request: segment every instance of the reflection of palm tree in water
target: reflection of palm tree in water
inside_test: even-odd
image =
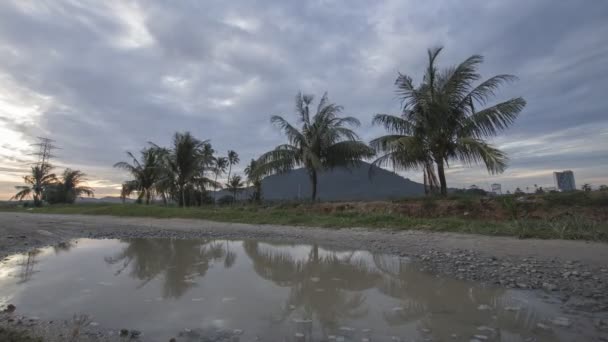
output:
[[[263,250],[256,241],[245,241],[244,246],[245,251],[253,262],[253,266],[256,273],[263,278],[269,280],[282,287],[290,287],[290,293],[282,316],[285,320],[290,314],[289,306],[302,309],[305,319],[317,319],[321,325],[324,334],[335,332],[341,320],[366,316],[368,309],[365,304],[365,296],[359,292],[375,286],[380,279],[379,275],[368,268],[365,263],[352,261],[350,257],[340,258],[334,253],[324,256],[319,256],[319,249],[317,245],[312,246],[309,254],[305,260],[295,260],[290,254],[275,251]]]
[[[374,262],[383,273],[381,284],[378,289],[388,296],[399,299],[401,303],[399,307],[391,308],[384,312],[384,319],[389,325],[396,326],[418,321],[422,327],[430,330],[435,338],[442,340],[449,340],[454,333],[460,336],[470,336],[481,333],[477,330],[478,326],[489,326],[501,328],[495,331],[509,331],[517,336],[521,331],[533,328],[540,319],[538,312],[525,306],[508,296],[504,296],[507,290],[482,286],[466,282],[439,278],[428,273],[419,272],[413,264],[391,256],[381,255],[375,255]],[[480,305],[488,305],[492,311],[480,310]],[[508,308],[519,309],[515,311],[507,311]]]
[[[127,239],[127,245],[123,251],[112,257],[106,257],[105,261],[110,264],[123,263],[115,274],[119,275],[130,266],[130,276],[143,281],[138,287],[142,287],[161,274],[164,274],[163,297],[170,297],[177,298],[181,296],[196,283],[195,279],[204,276],[209,269],[211,264],[216,261],[224,260],[224,265],[227,269],[235,263],[236,254],[226,251],[224,243],[206,240],[156,239]]]
[[[23,255],[24,256],[23,261],[21,264],[21,269],[19,275],[19,284],[24,283],[30,280],[33,274],[39,271],[35,271],[34,267],[38,262],[35,257],[42,252],[38,249],[35,249]]]

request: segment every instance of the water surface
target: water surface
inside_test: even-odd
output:
[[[78,313],[90,314],[94,324],[111,329],[141,329],[146,340],[166,341],[182,332],[183,338],[220,331],[239,336],[240,341],[313,341],[336,340],[352,341],[469,340],[477,335],[492,341],[568,341],[583,338],[584,329],[551,327],[550,332],[537,326],[561,315],[558,306],[530,292],[492,288],[473,283],[438,277],[422,272],[409,259],[360,251],[336,251],[308,245],[286,245],[253,240],[237,241],[157,239],[99,240],[81,239],[68,244],[35,250],[30,253],[9,257],[0,264],[0,304],[14,303],[22,313],[44,319],[67,319]]]

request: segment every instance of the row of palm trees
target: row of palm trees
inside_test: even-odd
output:
[[[246,180],[232,172],[234,166],[240,162],[238,154],[229,150],[227,156],[217,156],[209,140],[199,140],[187,132],[175,134],[170,147],[162,147],[152,143],[141,151],[139,158],[127,151],[130,161],[115,163],[115,167],[129,171],[133,178],[122,185],[121,198],[125,198],[134,192],[138,193],[138,202],[149,203],[158,196],[166,203],[171,200],[182,206],[200,205],[215,201],[216,190],[212,199],[208,195],[208,189],[226,188],[236,198],[246,184],[252,185],[251,200],[261,201],[262,178],[269,175],[286,172],[296,167],[303,167],[307,170],[312,188],[312,201],[316,200],[319,172],[337,167],[349,167],[363,160],[377,156],[372,165],[389,166],[401,170],[421,170],[426,192],[447,195],[446,168],[453,162],[466,165],[484,164],[490,173],[500,173],[506,168],[508,159],[505,153],[489,143],[487,139],[495,136],[512,124],[527,103],[521,96],[486,107],[500,86],[515,79],[513,75],[497,75],[483,81],[477,69],[483,61],[483,56],[473,55],[458,65],[440,70],[435,64],[442,48],[428,49],[428,63],[421,84],[415,85],[411,76],[399,74],[395,83],[402,106],[400,115],[376,114],[371,122],[385,128],[387,134],[372,140],[368,146],[352,129],[361,125],[358,119],[350,116],[341,116],[343,107],[329,101],[327,94],[323,95],[318,104],[313,108],[313,96],[300,93],[295,97],[297,124],[293,124],[280,116],[271,116],[271,123],[279,128],[287,138],[287,142],[251,161],[245,170]],[[45,182],[44,177],[32,177],[29,189],[33,191],[35,202],[39,201],[41,194],[39,182]],[[222,185],[218,180],[227,170],[227,183]],[[48,172],[33,169],[33,176],[39,171],[48,176]],[[28,196],[20,193],[19,197]]]
[[[48,163],[41,163],[31,167],[31,174],[23,177],[24,181],[26,185],[15,187],[18,191],[11,199],[22,201],[30,196],[33,200],[34,206],[39,207],[45,202],[54,203],[74,203],[77,198],[85,195],[90,196],[94,196],[94,190],[90,187],[82,185],[85,180],[85,174],[81,171],[68,168],[64,170],[63,174],[59,177],[52,172],[53,166]]]
[[[491,174],[500,173],[506,169],[508,159],[505,153],[489,143],[487,139],[495,136],[512,124],[527,103],[523,98],[517,97],[485,107],[501,85],[516,80],[514,76],[505,74],[497,75],[478,83],[481,77],[477,69],[483,61],[483,56],[475,55],[455,66],[441,70],[435,65],[442,48],[428,49],[428,63],[421,84],[415,85],[411,76],[399,74],[395,83],[402,106],[401,115],[376,114],[371,122],[385,128],[387,134],[372,140],[369,145],[363,142],[352,128],[360,126],[359,120],[350,116],[341,116],[343,107],[330,102],[326,93],[314,109],[312,95],[298,94],[295,100],[298,123],[294,125],[280,116],[271,116],[271,123],[279,128],[288,141],[263,154],[256,160],[252,160],[246,169],[247,183],[254,185],[252,199],[261,200],[261,179],[265,176],[289,171],[296,167],[303,167],[307,170],[312,188],[312,201],[316,200],[319,172],[337,167],[349,167],[363,160],[377,156],[372,165],[387,166],[402,170],[421,169],[426,192],[447,195],[446,168],[454,162],[466,165],[483,164]],[[231,150],[226,157],[214,157],[210,142],[197,140],[188,133],[176,133],[172,148],[163,148],[153,145],[143,151],[141,163],[131,155],[133,163],[120,162],[114,166],[129,170],[135,179],[124,184],[123,196],[137,190],[147,204],[155,191],[166,201],[168,195],[181,205],[190,205],[193,198],[200,196],[202,204],[206,187],[220,188],[217,178],[228,167],[227,188],[236,196],[244,184],[240,176],[231,174],[233,165],[239,162],[237,153]],[[207,175],[215,175],[213,181]]]
[[[402,106],[401,115],[375,114],[373,124],[384,126],[388,134],[372,140],[368,147],[350,127],[360,126],[360,122],[354,117],[340,117],[342,107],[329,102],[326,93],[320,100],[315,113],[311,114],[312,96],[299,94],[296,98],[296,112],[300,127],[296,127],[280,116],[273,116],[270,121],[283,131],[288,141],[258,158],[256,173],[262,175],[284,172],[298,166],[302,166],[307,169],[312,186],[312,199],[316,200],[318,172],[340,166],[348,166],[361,160],[377,155],[373,165],[391,167],[402,170],[415,169],[422,171],[426,191],[447,194],[447,184],[445,170],[452,161],[466,165],[483,163],[492,174],[504,172],[508,159],[505,153],[486,141],[511,125],[525,106],[525,99],[518,97],[483,108],[492,98],[500,86],[516,79],[511,75],[497,75],[479,83],[481,77],[477,70],[483,60],[483,56],[475,55],[455,66],[439,70],[436,61],[442,49],[428,49],[428,63],[422,82],[416,86],[409,75],[399,74],[395,83]]]
[[[164,202],[173,201],[180,206],[200,205],[216,200],[208,196],[208,190],[212,188],[216,190],[222,186],[217,179],[228,171],[228,181],[226,186],[235,196],[244,186],[241,176],[232,174],[232,167],[240,162],[238,154],[234,151],[228,151],[227,157],[217,156],[209,140],[199,140],[187,132],[174,134],[171,146],[166,148],[153,143],[141,151],[139,159],[130,152],[126,152],[132,161],[123,161],[116,163],[114,167],[126,170],[131,174],[132,179],[122,184],[121,197],[124,199],[136,191],[138,195],[137,202],[148,204],[156,197],[160,197]]]

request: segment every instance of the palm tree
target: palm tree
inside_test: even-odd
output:
[[[215,190],[218,186],[217,182],[207,177],[207,173],[210,172],[214,173],[214,170],[212,168],[216,163],[214,155],[214,150],[209,142],[205,141],[200,151],[200,163],[198,173],[196,177],[195,176],[195,181],[199,189],[200,195],[200,201],[202,206],[206,192],[206,187],[211,185]]]
[[[422,82],[418,87],[414,86],[412,78],[400,73],[395,83],[403,105],[403,113],[401,117],[393,116],[393,120],[396,124],[393,129],[403,135],[402,139],[385,139],[393,145],[387,145],[395,149],[401,148],[408,152],[401,153],[401,162],[409,168],[421,166],[420,159],[431,160],[436,166],[442,195],[447,195],[447,184],[445,174],[445,169],[453,159],[467,165],[483,163],[490,173],[502,173],[506,167],[508,159],[505,153],[485,141],[486,138],[494,136],[512,124],[526,104],[522,97],[514,98],[480,110],[493,97],[500,86],[517,78],[506,74],[494,76],[476,85],[482,76],[476,71],[483,60],[483,56],[473,55],[458,65],[441,71],[436,66],[435,62],[442,48],[428,49],[428,65]]]
[[[52,167],[47,163],[42,163],[42,164],[31,167],[31,174],[23,177],[26,186],[18,186],[14,187],[19,190],[11,199],[15,199],[21,201],[28,196],[32,196],[35,206],[38,207],[42,205],[43,195],[46,188],[56,183],[57,179],[55,174],[51,173]]]
[[[177,132],[174,136],[172,148],[168,150],[163,148],[167,170],[172,183],[175,187],[177,199],[180,207],[187,206],[186,193],[193,184],[197,177],[201,178],[201,168],[207,156],[205,152],[206,146],[210,143],[206,140],[202,141],[195,138],[188,132],[182,133]],[[198,179],[200,181],[207,183],[208,179],[204,180]]]
[[[230,180],[231,172],[232,165],[235,165],[239,163],[240,161],[238,154],[234,151],[233,150],[229,150],[228,153],[228,163],[229,167],[228,176],[228,180]]]
[[[376,114],[373,119],[372,123],[376,125],[382,125],[390,134],[375,139],[370,142],[370,146],[381,155],[371,164],[378,167],[387,166],[391,166],[395,169],[403,170],[412,169],[421,169],[423,173],[423,182],[426,195],[435,192],[439,185],[434,169],[434,163],[426,137],[414,131],[415,123],[410,122],[406,116],[400,117],[387,114]],[[369,171],[373,171],[372,167]]]
[[[314,96],[299,93],[296,97],[296,113],[301,124],[300,131],[281,116],[271,116],[271,123],[281,129],[288,139],[288,143],[280,145],[273,150],[263,154],[258,160],[257,174],[261,176],[289,171],[297,166],[304,166],[308,172],[312,187],[312,201],[316,200],[317,190],[317,176],[320,171],[340,166],[348,166],[358,162],[363,158],[373,156],[373,150],[361,141],[355,132],[346,126],[359,126],[360,122],[355,117],[339,117],[343,107],[329,102],[326,92],[317,106],[316,112],[311,118],[310,107]]]
[[[139,161],[131,152],[126,152],[131,159],[131,163],[122,161],[114,164],[114,168],[120,168],[126,170],[131,173],[133,179],[123,184],[122,197],[128,197],[134,191],[138,191],[138,204],[145,200],[145,204],[149,204],[154,195],[155,185],[159,179],[161,172],[160,166],[161,160],[161,156],[155,148],[146,148],[141,151],[141,156]]]
[[[233,195],[234,201],[236,201],[238,192],[242,191],[243,189],[244,184],[242,180],[242,177],[238,175],[233,175],[228,181],[226,185],[228,191],[230,191]]]
[[[220,184],[217,182],[218,176],[219,176],[224,173],[225,173],[228,166],[228,158],[224,157],[217,157],[215,160],[214,172],[215,176],[214,183],[215,181],[216,186],[214,186],[214,200],[215,202],[217,191],[217,184]]]
[[[58,184],[58,188],[61,192],[64,203],[74,203],[77,197],[84,195],[90,196],[94,196],[94,190],[90,187],[81,185],[85,180],[85,174],[79,170],[74,170],[67,168],[69,169],[64,170],[61,181]]]
[[[244,171],[247,177],[247,186],[252,185],[253,189],[251,196],[251,200],[256,203],[261,201],[262,193],[262,186],[261,177],[257,174],[256,170],[257,166],[257,161],[252,158],[249,164]]]
[[[592,190],[592,186],[589,184],[587,183],[583,185],[581,189],[584,191],[589,192]]]

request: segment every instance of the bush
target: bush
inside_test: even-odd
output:
[[[433,212],[438,206],[435,198],[428,196],[430,197],[425,197],[422,202],[422,206],[421,207],[423,216],[424,215],[431,215]]]
[[[543,198],[546,204],[550,206],[571,206],[575,205],[580,206],[608,206],[608,193],[602,192],[595,192],[573,191],[574,192],[551,193],[544,195]]]
[[[508,196],[502,196],[500,200],[500,203],[503,209],[511,219],[516,220],[519,216],[519,212],[520,212],[518,204],[513,196],[506,195]]]
[[[37,337],[33,337],[29,335],[23,331],[15,330],[8,328],[0,327],[0,341],[9,342],[43,342],[42,338]]]
[[[465,196],[463,197],[457,198],[456,201],[457,202],[456,207],[460,210],[462,210],[471,211],[475,209],[475,205],[480,201],[470,196]]]
[[[221,206],[225,205],[229,205],[234,203],[235,201],[234,197],[230,195],[224,195],[217,200],[217,204]]]

